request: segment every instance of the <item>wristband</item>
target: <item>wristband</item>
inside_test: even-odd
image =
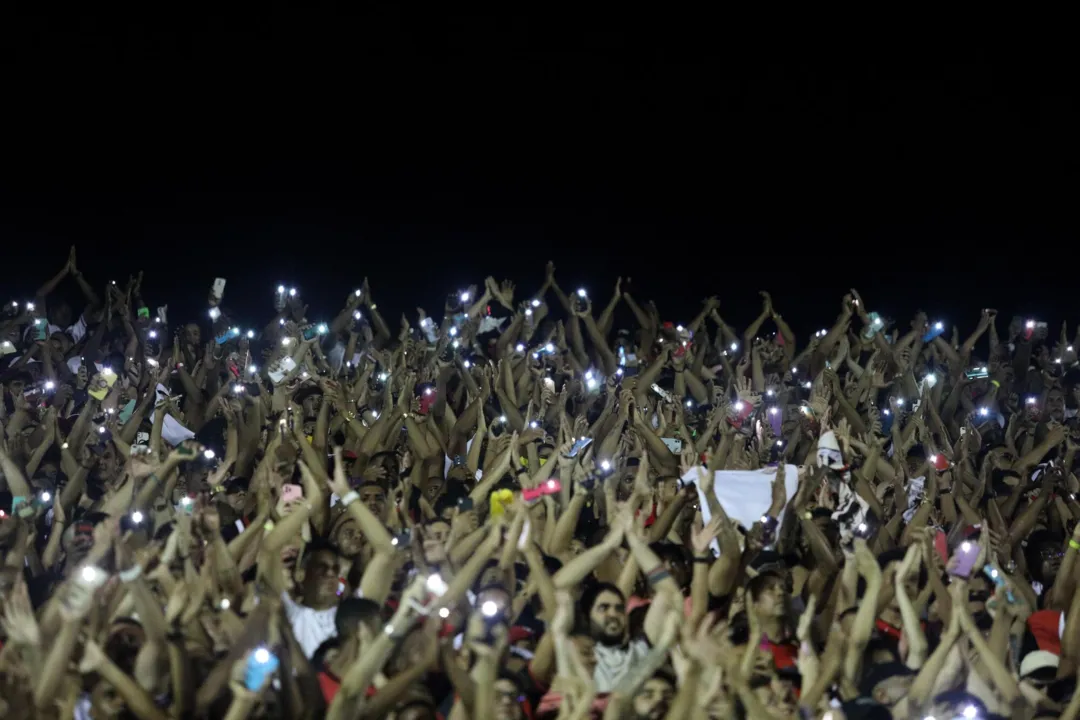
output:
[[[1000,388],[1001,383],[998,381],[993,379],[989,382],[996,388]]]
[[[129,583],[139,578],[142,573],[142,567],[137,564],[128,570],[119,572],[119,579],[124,583]]]
[[[708,564],[712,562],[712,557],[707,555],[705,556],[696,556],[693,558],[693,562],[696,563]]]
[[[343,507],[347,507],[353,502],[359,499],[359,495],[354,489],[345,495],[341,500]]]
[[[658,583],[671,577],[670,573],[662,566],[660,566],[647,573],[646,577],[649,584],[654,586]]]
[[[1080,550],[1080,542],[1078,542],[1074,539],[1070,538],[1068,545],[1070,549],[1076,550]]]
[[[146,306],[138,308],[137,313],[137,317],[149,318],[149,310]]]

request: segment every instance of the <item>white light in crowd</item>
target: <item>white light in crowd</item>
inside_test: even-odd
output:
[[[269,651],[265,648],[259,648],[254,652],[255,659],[258,663],[263,664],[268,663],[270,659],[270,655]]]
[[[360,297],[362,293],[362,291],[361,289],[357,289],[353,292],[356,297]]]
[[[879,318],[874,318],[873,323],[873,325],[879,327],[883,325],[883,321]]]
[[[773,407],[769,409],[769,414],[771,415],[775,415],[778,413],[778,409],[775,407]]]
[[[209,316],[211,319],[216,321],[221,315],[221,311],[217,307],[209,308]]]
[[[42,502],[49,502],[51,498],[51,494],[47,491],[43,491],[40,496]]]
[[[136,510],[131,515],[131,519],[134,524],[139,524],[143,521],[144,517],[140,511]]]
[[[451,344],[454,349],[455,349],[459,348],[460,344],[460,342],[456,339],[454,340],[453,340]]]
[[[101,372],[105,375],[109,375],[113,374],[113,370],[110,366],[106,366],[102,368]]]
[[[220,608],[223,610],[228,610],[231,604],[229,598],[223,598],[220,603]]]
[[[244,393],[245,389],[243,385],[237,382],[233,389],[234,393],[238,395]]]
[[[106,428],[103,426],[99,426],[98,429],[99,434],[102,434],[106,432]]]
[[[534,308],[538,307],[541,305],[541,301],[537,299],[533,299],[531,303]]]
[[[378,379],[381,381],[385,382],[388,378],[389,377],[387,373],[383,372],[378,375]]]
[[[807,416],[811,415],[811,411],[809,407],[805,405],[801,407],[801,411]]]
[[[392,537],[391,540],[391,544],[395,546],[398,544],[398,538],[396,537]]]
[[[281,343],[283,346],[287,346],[291,344],[292,340],[290,337],[286,336],[281,339]]]
[[[812,388],[812,382],[807,380],[804,384],[804,388],[808,390]]]
[[[553,344],[548,342],[545,346],[545,351],[549,353],[549,354],[554,353],[555,349]]]
[[[1035,326],[1035,322],[1032,320],[1027,320],[1025,324],[1026,328],[1029,329],[1033,329]]]
[[[1026,398],[1026,402],[1028,405],[1032,405],[1036,404],[1036,398],[1032,396],[1030,396]]]
[[[935,322],[934,329],[938,331],[942,331],[944,328],[943,322],[939,321]]]
[[[463,366],[467,369],[471,367],[471,363],[468,359],[463,361]]]
[[[447,591],[448,586],[438,573],[432,573],[426,580],[426,586],[429,591],[436,595],[441,596]]]
[[[685,403],[688,408],[692,407],[692,402],[691,400],[687,400],[686,403]]]
[[[796,375],[798,372],[798,368],[794,367],[791,370],[792,375]]]
[[[730,346],[730,350],[733,351],[737,351],[738,347],[738,343],[736,342],[732,342]]]
[[[150,330],[149,332],[149,336],[152,340],[153,339],[157,337],[157,332],[154,330]]]
[[[531,308],[526,308],[524,312],[525,316],[532,316],[533,312]]]
[[[1061,358],[1057,358],[1054,360],[1055,364],[1062,364],[1063,360]]]
[[[989,412],[988,408],[984,407],[978,409],[980,410],[978,411],[980,416],[986,416],[990,413]]]
[[[297,293],[297,292],[296,288],[290,288],[289,290],[289,294],[291,297],[295,297]]]
[[[278,294],[283,294],[286,292],[286,288],[282,285],[279,285],[277,289]]]
[[[896,398],[896,403],[898,407],[903,407],[904,403],[905,402],[903,398]]]
[[[777,440],[776,443],[776,445],[782,447],[783,445],[783,441],[781,440]]]
[[[499,418],[499,422],[502,423],[506,423],[507,421],[507,419],[505,415],[501,415]]]
[[[936,464],[937,462],[937,455],[935,454],[931,454],[928,459],[931,464]]]
[[[462,302],[468,302],[471,295],[467,292],[462,292],[460,297]]]
[[[27,302],[26,305],[26,310],[31,312],[35,310],[35,304],[31,302]]]
[[[362,316],[361,312],[359,310],[355,310],[353,314],[354,321],[355,320],[360,320]]]
[[[82,569],[81,573],[83,580],[89,583],[96,581],[98,570],[92,566],[86,566]]]
[[[50,380],[46,381],[44,386],[46,390],[52,390],[55,386],[54,382]]]
[[[931,386],[935,385],[937,381],[936,375],[933,373],[928,373],[925,379],[929,382]]]
[[[990,574],[991,578],[995,579],[997,578],[999,574],[997,570],[993,568],[992,568],[990,572]]]
[[[317,325],[316,330],[318,334],[326,334],[328,331],[328,327],[325,323],[321,323]]]
[[[457,332],[457,328],[453,327],[452,326],[449,330],[449,335],[452,337],[456,336],[458,331]]]
[[[769,397],[773,397],[775,394],[774,390],[770,389],[767,389],[766,394]]]
[[[430,396],[433,392],[434,391],[430,388],[425,388],[424,393],[425,396]]]
[[[112,408],[106,408],[105,411],[106,414],[110,415],[114,413],[114,409]]]
[[[524,352],[525,348],[524,344],[520,343],[518,343],[515,347],[516,352],[520,353]]]
[[[205,459],[213,459],[215,456],[215,452],[211,449],[206,449],[203,454]]]
[[[587,296],[587,294],[585,288],[581,288],[577,290],[577,295],[582,298],[588,297]]]
[[[531,421],[529,424],[530,428],[537,429],[539,426],[537,421]]]
[[[69,446],[67,442],[65,442],[61,445],[61,449],[68,449]]]
[[[620,368],[617,368],[615,374],[620,377],[624,374],[624,371],[622,367],[618,367]]]
[[[963,709],[963,716],[970,720],[977,716],[977,708],[973,705],[969,705]]]
[[[481,613],[486,617],[494,617],[498,611],[498,605],[493,601],[484,601],[481,607]]]
[[[249,339],[254,339],[255,335],[254,331],[252,330],[248,330],[245,336]]]
[[[588,379],[592,379],[593,375],[592,371],[590,370],[585,373],[585,378]]]
[[[682,325],[678,325],[676,328],[677,332],[681,332],[680,333],[684,331],[684,327]]]
[[[861,533],[866,532],[867,528],[867,527],[866,523],[859,523],[858,527],[858,531]]]
[[[606,460],[605,460],[601,462],[601,468],[606,471],[610,470],[611,466],[610,462]]]
[[[309,375],[307,371],[303,371],[301,374],[302,378],[306,379],[310,376]]]
[[[255,365],[251,365],[248,369],[249,373],[253,374],[257,372],[257,368]]]
[[[734,406],[736,411],[741,411],[744,407],[744,403],[741,401],[737,401]]]
[[[16,301],[12,301],[12,306],[17,309],[18,307],[18,302]]]
[[[444,619],[448,618],[450,614],[450,610],[445,607],[439,609],[439,616]]]

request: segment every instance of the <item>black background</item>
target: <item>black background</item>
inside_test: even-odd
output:
[[[984,47],[915,42],[835,41],[813,33],[751,37],[745,24],[669,12],[617,16],[582,10],[496,17],[329,3],[205,9],[187,4],[137,17],[103,7],[95,17],[24,15],[0,21],[8,127],[0,179],[0,225],[5,291],[23,298],[63,265],[69,244],[79,247],[80,267],[97,285],[143,268],[148,304],[169,303],[172,322],[205,315],[204,297],[214,275],[228,277],[226,304],[238,309],[243,326],[266,319],[277,283],[298,285],[316,317],[328,317],[366,274],[390,324],[420,304],[438,316],[445,293],[492,274],[517,280],[521,297],[542,282],[544,262],[554,259],[563,288],[587,287],[605,303],[616,275],[632,276],[635,297],[656,300],[665,319],[687,321],[706,295],[719,294],[726,319],[743,325],[760,310],[757,289],[771,290],[777,307],[803,335],[831,322],[848,287],[860,288],[868,306],[905,322],[917,308],[970,330],[983,306],[1074,322],[1076,97],[1069,44],[987,41]]]

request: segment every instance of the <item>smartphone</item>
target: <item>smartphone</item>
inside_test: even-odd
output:
[[[222,299],[226,283],[226,278],[215,278],[212,285],[211,292],[214,298],[220,301]]]
[[[677,454],[681,453],[683,445],[681,438],[665,438],[661,438],[662,441],[673,454]]]
[[[41,318],[34,319],[34,339],[38,341],[43,341],[47,338],[48,326],[45,320]]]
[[[458,508],[460,512],[466,512],[470,511],[474,509],[474,500],[470,497],[463,497],[458,502]]]
[[[568,454],[568,457],[576,457],[579,453],[581,451],[593,443],[593,439],[589,437],[584,437],[574,442]]]
[[[979,546],[975,543],[968,541],[963,541],[954,553],[955,563],[949,574],[966,579],[969,577],[973,569],[979,553]]]
[[[17,352],[14,344],[7,340],[3,340],[5,341],[0,342],[0,357]]]
[[[545,495],[552,495],[560,492],[562,488],[561,483],[558,479],[549,479],[536,488],[523,490],[522,497],[527,501],[533,501]]]
[[[391,540],[394,546],[399,549],[407,548],[411,546],[412,538],[412,533],[411,529],[406,528],[399,533],[393,536]]]
[[[933,324],[922,338],[923,343],[929,342],[943,334],[945,330],[945,326],[943,322],[938,321]]]
[[[425,415],[429,414],[438,397],[437,392],[434,388],[426,388],[420,398],[418,411],[420,415]]]
[[[283,502],[288,503],[302,498],[303,494],[302,487],[296,484],[283,484],[282,487],[281,498]]]
[[[973,368],[965,372],[965,377],[969,380],[989,378],[987,367],[980,367],[978,368]]]
[[[986,564],[983,569],[984,574],[991,580],[997,588],[1005,587],[1006,583],[1003,574],[989,564]],[[1016,599],[1011,589],[1006,588],[1006,599],[1009,604],[1016,604]]]
[[[273,674],[278,668],[280,662],[277,657],[266,648],[260,646],[250,653],[245,669],[244,682],[248,690],[252,692],[259,692],[265,684],[267,676]]]
[[[313,325],[309,325],[302,330],[302,336],[304,340],[312,340],[318,335],[317,326]]]

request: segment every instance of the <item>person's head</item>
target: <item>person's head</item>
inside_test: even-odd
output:
[[[199,325],[195,323],[187,323],[184,328],[184,341],[188,344],[195,346],[197,349],[201,344],[201,331]]]
[[[861,684],[861,695],[872,697],[876,702],[891,708],[906,695],[914,678],[914,672],[901,662],[875,664],[867,668]]]
[[[349,514],[345,513],[338,517],[337,522],[333,525],[330,535],[330,539],[339,549],[343,557],[354,558],[360,555],[364,547],[363,536],[356,522]]]
[[[422,548],[425,561],[433,565],[437,565],[447,562],[447,551],[446,544],[450,535],[451,525],[443,519],[435,519],[425,524],[422,533],[423,544]]]
[[[335,627],[338,637],[345,639],[359,635],[361,625],[373,634],[377,634],[382,627],[382,618],[380,605],[368,599],[358,598],[345,598],[340,602],[335,618]]]
[[[589,634],[598,644],[606,646],[623,646],[627,639],[628,620],[625,597],[617,587],[608,583],[601,583],[587,590],[581,599],[582,607],[588,620]]]
[[[521,679],[509,673],[504,672],[499,675],[494,684],[495,698],[494,716],[495,720],[524,720],[526,716],[524,707],[526,702],[525,689]]]
[[[341,567],[338,549],[326,543],[312,543],[305,551],[302,567],[297,571],[297,580],[303,590],[303,601],[306,606],[316,609],[328,609],[338,603],[338,588]]]
[[[72,325],[73,312],[69,304],[61,300],[57,301],[50,299],[47,315],[50,323],[65,329]]]
[[[665,672],[659,671],[641,685],[633,697],[631,710],[633,720],[662,720],[667,714],[675,693],[675,679]]]
[[[774,572],[765,572],[751,579],[747,586],[748,595],[759,617],[773,619],[779,619],[785,617],[788,609],[789,596],[784,578]]]
[[[235,513],[239,516],[243,515],[246,506],[248,485],[248,481],[245,478],[235,477],[228,480],[224,485],[224,492],[219,494],[218,499],[222,504],[226,505]]]
[[[1041,689],[1048,687],[1056,680],[1057,672],[1060,662],[1060,657],[1055,653],[1045,650],[1034,650],[1026,654],[1021,660],[1019,671],[1020,678]]]
[[[1049,390],[1046,399],[1046,414],[1052,420],[1059,423],[1063,423],[1065,419],[1065,397],[1063,392],[1060,388],[1054,387]]]
[[[366,482],[361,484],[358,490],[359,499],[369,510],[376,517],[381,521],[386,522],[387,504],[387,497],[386,492],[382,486],[376,483]]]
[[[1049,531],[1042,530],[1030,533],[1024,553],[1028,568],[1032,578],[1047,587],[1051,586],[1055,580],[1063,558],[1063,540]]]

